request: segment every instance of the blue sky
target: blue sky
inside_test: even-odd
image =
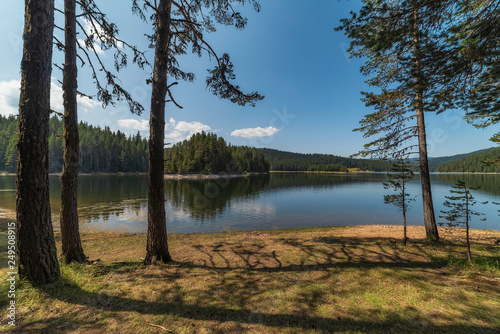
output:
[[[348,156],[359,151],[367,141],[360,132],[352,132],[364,115],[371,112],[360,100],[360,92],[369,90],[364,77],[358,72],[363,60],[349,58],[345,51],[349,42],[342,32],[333,31],[341,19],[348,16],[350,11],[359,9],[360,1],[311,0],[306,7],[303,1],[291,0],[261,0],[262,10],[256,14],[250,5],[240,9],[248,19],[247,29],[239,30],[228,27],[219,27],[217,32],[205,36],[218,53],[228,52],[235,66],[236,82],[246,91],[257,91],[267,97],[254,108],[238,106],[214,96],[205,89],[206,69],[215,66],[208,58],[188,55],[179,59],[183,69],[196,73],[196,82],[190,83],[182,82],[172,90],[176,99],[185,109],[179,109],[172,104],[167,104],[166,114],[167,126],[166,141],[174,142],[185,138],[197,131],[203,130],[215,132],[232,144],[257,146],[304,153],[323,153]],[[103,109],[96,100],[80,99],[79,119],[95,125],[105,126],[131,134],[139,131],[147,137],[149,115],[150,87],[144,82],[150,75],[150,70],[140,70],[131,63],[119,76],[123,84],[147,110],[140,116],[131,115],[125,103]],[[19,66],[22,55],[22,35],[24,12],[24,1],[1,1],[0,8],[2,14],[0,44],[3,51],[0,55],[0,114],[17,113],[20,73]],[[450,111],[440,115],[426,114],[427,129],[430,157],[458,154],[494,146],[488,139],[496,132],[494,127],[484,130],[477,130],[462,119],[463,112]],[[151,27],[132,14],[129,0],[95,0],[112,21],[118,25],[121,38],[145,50],[148,44],[143,35],[151,32]],[[62,112],[62,92],[60,88],[61,72],[53,68],[52,107]],[[79,90],[91,95],[96,94],[88,70],[81,68],[79,74]],[[64,23],[63,16],[56,12],[56,23],[61,27]],[[62,63],[61,55],[56,49],[53,61]],[[101,55],[106,62],[112,62],[112,54]],[[56,0],[56,7],[62,8],[63,0]],[[152,62],[154,50],[149,49],[148,54]]]

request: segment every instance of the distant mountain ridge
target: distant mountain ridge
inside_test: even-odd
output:
[[[342,171],[348,168],[358,168],[365,171],[388,171],[390,168],[390,163],[386,161],[366,159],[355,159],[326,154],[308,154],[289,152],[266,148],[259,148],[269,162],[272,171],[321,171],[338,170]],[[341,165],[345,169],[336,168]]]
[[[297,153],[267,148],[258,148],[270,163],[272,171],[298,171],[321,170],[321,166],[325,166],[324,170],[328,170],[326,166],[345,166],[345,168],[356,168],[367,171],[388,171],[391,164],[387,161],[371,159],[354,159],[328,154],[311,154]],[[438,171],[440,166],[447,165],[446,169],[453,169],[447,164],[467,158],[478,156],[478,159],[474,158],[475,166],[466,171],[484,172],[485,168],[479,162],[500,156],[500,148],[492,147],[485,149],[479,150],[467,153],[440,157],[429,157],[429,168],[432,173]],[[411,161],[418,161],[418,158],[412,158]],[[485,170],[495,169],[490,167]],[[457,169],[455,171],[463,171]],[[498,153],[494,150],[498,150]]]
[[[489,147],[491,148],[483,149],[467,153],[454,155],[450,156],[436,157],[430,157],[429,160],[429,168],[431,172],[436,172],[439,166],[450,162],[459,160],[471,155],[477,154],[495,149],[497,148],[495,147]]]
[[[436,169],[437,172],[454,172],[458,173],[462,172],[471,173],[500,173],[500,165],[494,165],[496,164],[488,165],[483,162],[490,160],[498,160],[500,157],[500,147],[495,147],[489,149],[473,152],[461,158],[446,162],[439,165]]]

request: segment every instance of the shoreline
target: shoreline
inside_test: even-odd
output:
[[[500,173],[490,172],[431,172],[431,174],[445,174],[445,175],[449,174],[453,175],[454,174],[463,174],[480,175],[500,175]]]
[[[251,176],[256,175],[269,175],[269,173],[259,173],[251,172],[253,173],[237,174],[199,174],[201,173],[193,174],[164,174],[164,179],[192,179],[196,180],[205,179],[211,179],[230,178],[234,178]]]
[[[383,171],[360,171],[362,170],[344,172],[334,171],[279,171],[271,170],[267,173],[257,173],[235,174],[164,174],[165,179],[181,179],[185,178],[198,179],[223,178],[242,177],[250,175],[259,175],[283,173],[324,174],[359,174],[363,173],[368,174],[375,174],[388,173]],[[125,176],[132,175],[139,175],[148,176],[147,172],[95,172],[91,173],[79,173],[78,176],[102,176],[121,175]],[[443,175],[500,175],[500,173],[490,172],[430,172],[430,174]],[[1,172],[0,176],[16,176],[16,173]],[[54,177],[62,177],[62,172],[57,173],[49,173],[49,176]],[[192,177],[194,176],[200,176],[198,177]]]
[[[34,286],[27,282],[19,283],[16,304],[16,319],[22,319],[11,332],[63,332],[84,330],[90,333],[160,333],[157,326],[178,333],[273,333],[292,332],[309,333],[366,332],[368,328],[383,332],[497,333],[500,322],[497,316],[500,268],[497,261],[500,249],[491,243],[500,233],[475,232],[471,235],[474,266],[468,265],[463,241],[464,231],[454,231],[443,235],[443,242],[438,245],[426,242],[424,226],[409,228],[407,246],[402,245],[403,227],[380,226],[363,227],[231,233],[215,235],[199,234],[169,235],[168,244],[172,262],[150,265],[145,263],[147,239],[146,235],[133,235],[102,233],[82,233],[82,246],[89,262],[81,265],[61,263],[61,279],[42,287]],[[61,233],[55,235],[57,254],[61,254]],[[5,266],[0,271],[6,274],[10,271]],[[10,286],[4,283],[6,296]],[[3,253],[6,264],[9,253]]]
[[[236,234],[240,235],[257,234],[276,234],[294,232],[310,232],[329,231],[334,230],[339,231],[339,236],[346,233],[349,234],[353,233],[352,237],[359,235],[360,238],[369,237],[388,237],[397,239],[402,232],[404,226],[397,224],[377,224],[373,225],[369,224],[363,225],[322,226],[316,226],[297,228],[292,228],[253,230],[232,230],[212,232],[168,233],[169,236],[198,236],[206,235],[219,236]],[[127,235],[144,236],[147,234],[115,229],[114,228],[105,230],[101,229],[84,227],[80,226],[80,231],[81,235],[101,234],[119,236]],[[470,228],[471,238],[488,239],[497,242],[500,240],[500,231],[491,229]],[[456,239],[465,239],[465,228],[438,227],[441,239],[446,240],[451,235]],[[16,212],[9,210],[0,208],[0,235],[4,230],[4,226],[9,222],[16,221]],[[408,225],[407,227],[410,239],[425,239],[425,229],[423,225]],[[60,235],[60,224],[52,216],[54,234]],[[395,238],[394,233],[398,235]]]

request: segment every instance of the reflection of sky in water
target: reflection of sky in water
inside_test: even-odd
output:
[[[360,175],[346,176],[333,175],[313,176],[303,175],[299,176],[273,175],[265,181],[250,178],[234,180],[220,188],[217,197],[211,196],[210,200],[199,200],[201,186],[196,189],[196,183],[178,183],[172,188],[166,187],[166,215],[167,230],[174,233],[215,232],[234,230],[256,230],[368,224],[402,224],[402,216],[396,207],[383,203],[383,195],[391,192],[382,187],[383,175]],[[128,178],[116,179],[110,186],[119,189],[119,193],[102,194],[100,181],[87,180],[90,184],[81,196],[79,213],[82,230],[96,229],[137,233],[147,233],[147,176],[141,178],[134,177],[134,187],[127,187]],[[437,221],[445,222],[440,211],[448,209],[442,205],[445,196],[449,196],[450,184],[460,177],[434,175],[433,180],[433,195]],[[500,202],[500,192],[496,190],[500,177],[492,175],[471,179],[486,182],[483,190],[472,192],[478,201]],[[487,222],[482,222],[474,216],[470,227],[500,230],[498,211],[500,205],[478,205],[473,208],[486,214]],[[409,186],[409,193],[417,196],[416,201],[412,203],[406,219],[409,225],[423,225],[419,180],[413,180]],[[11,180],[2,184],[7,188],[0,191],[0,208],[9,209],[9,205],[3,206],[8,202],[15,205],[15,193],[7,190]],[[110,181],[105,179],[104,186],[109,187]],[[57,202],[57,198],[51,198],[51,202]],[[53,207],[53,214],[59,213]]]

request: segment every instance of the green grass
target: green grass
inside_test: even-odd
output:
[[[496,333],[500,327],[500,288],[499,247],[480,240],[473,244],[474,266],[468,266],[463,244],[453,240],[436,245],[415,239],[406,247],[391,237],[371,237],[360,228],[323,228],[276,232],[236,232],[216,234],[169,235],[169,245],[176,263],[147,266],[142,264],[146,240],[144,235],[89,233],[82,236],[85,251],[91,260],[100,260],[92,264],[61,265],[61,280],[44,286],[35,286],[26,281],[18,282],[18,325],[14,328],[4,327],[0,329],[15,333],[303,333]],[[7,286],[3,280],[0,286],[0,307],[5,311]],[[489,232],[497,238],[499,232]]]

